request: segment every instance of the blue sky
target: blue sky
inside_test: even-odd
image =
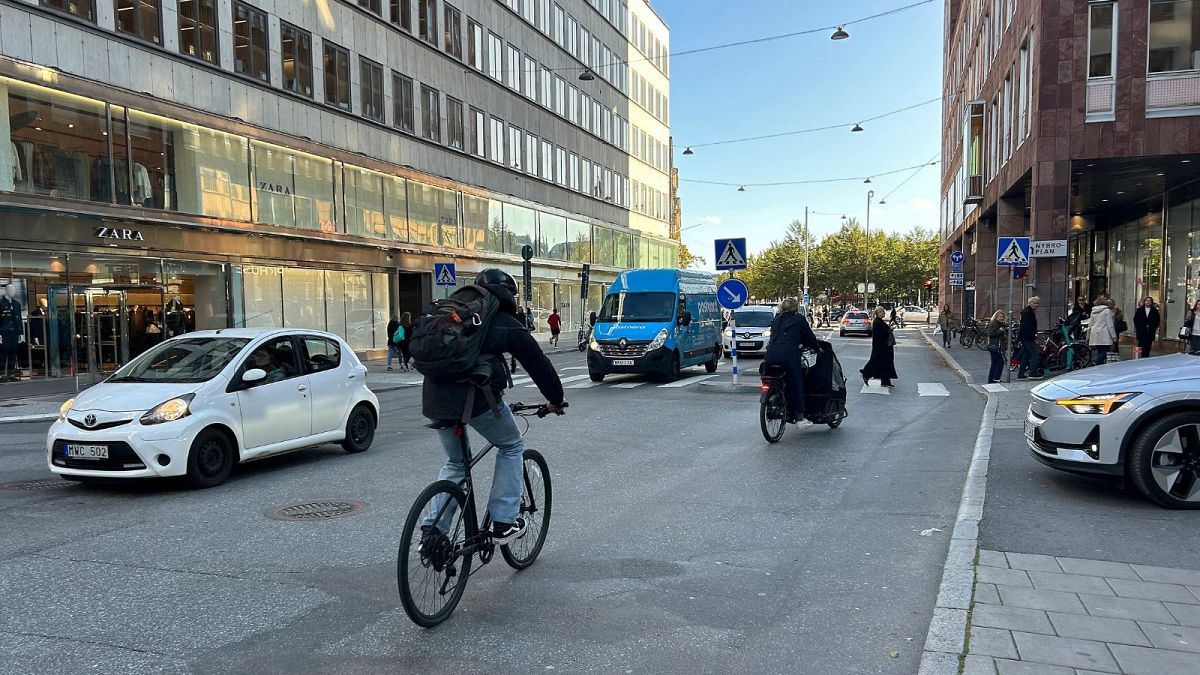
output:
[[[935,1],[903,12],[846,27],[851,38],[834,42],[824,33],[671,58],[671,127],[676,146],[675,163],[680,169],[684,243],[713,263],[712,239],[725,236],[745,236],[753,253],[782,236],[789,221],[803,218],[804,209],[865,217],[867,189],[874,189],[876,203],[912,172],[876,178],[867,186],[860,180],[819,185],[737,188],[687,183],[688,178],[741,184],[870,175],[939,159],[941,106],[938,102],[864,125],[865,132],[850,133],[853,122],[938,97],[941,87],[943,0]],[[911,4],[915,0],[848,0],[840,3],[805,0],[651,0],[671,29],[671,52],[837,24]],[[940,165],[925,168],[880,206],[871,206],[871,227],[904,232],[914,225],[937,228]],[[843,123],[850,122],[845,128],[783,138],[701,148],[689,157],[680,155],[687,145]],[[839,216],[810,215],[810,230],[818,236],[838,229]]]

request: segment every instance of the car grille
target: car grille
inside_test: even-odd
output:
[[[118,471],[134,470],[147,468],[144,463],[127,443],[119,441],[94,441],[60,440],[54,444],[51,460],[55,466],[66,468],[95,470]],[[109,458],[105,460],[92,460],[76,458],[70,458],[66,456],[68,444],[85,444],[106,445],[109,450]]]
[[[68,421],[74,426],[80,429],[91,431],[95,431],[102,430],[124,425],[132,421],[132,419],[122,420],[117,420],[105,422],[101,422],[89,427],[82,422],[68,418]]]
[[[627,358],[637,358],[645,355],[647,350],[648,342],[641,341],[637,342],[629,341],[623,346],[619,343],[600,343],[600,352],[604,357]]]

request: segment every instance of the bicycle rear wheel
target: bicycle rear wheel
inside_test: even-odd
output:
[[[783,436],[785,429],[786,402],[782,394],[775,392],[769,395],[768,400],[760,403],[760,429],[765,439],[770,443],[777,443]]]
[[[410,509],[401,537],[397,562],[397,581],[403,607],[413,622],[427,628],[437,625],[449,617],[460,600],[470,574],[473,553],[464,553],[467,543],[475,538],[475,526],[464,518],[466,497],[462,489],[450,481],[436,481],[423,491]],[[422,529],[426,513],[437,513],[435,520],[437,531],[426,533]]]
[[[961,346],[965,348],[969,348],[973,345],[975,338],[975,329],[971,327],[967,327],[960,330],[958,338]]]
[[[523,536],[501,547],[501,553],[506,563],[515,569],[524,569],[533,563],[543,547],[551,518],[552,502],[551,481],[547,464],[544,458],[536,449],[525,449],[523,457],[523,483],[519,515],[525,519],[527,529]]]

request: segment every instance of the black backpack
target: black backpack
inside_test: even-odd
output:
[[[491,325],[500,308],[500,300],[484,287],[472,285],[455,290],[448,298],[437,301],[418,318],[413,328],[409,347],[416,369],[425,376],[440,381],[471,381],[483,385],[490,377],[490,368],[481,368],[481,350]]]

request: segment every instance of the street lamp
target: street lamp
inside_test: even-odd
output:
[[[869,241],[870,209],[874,194],[874,190],[869,190],[867,197],[865,234],[866,244],[866,265],[864,271],[864,310],[868,308],[869,279],[871,252]]]

